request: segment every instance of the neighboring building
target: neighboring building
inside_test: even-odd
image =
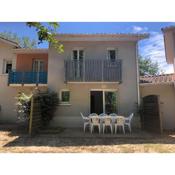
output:
[[[155,76],[148,76],[140,77],[140,91],[141,97],[142,99],[146,97],[150,98],[150,100],[152,95],[152,103],[155,102],[153,99],[157,98],[157,105],[155,105],[158,109],[160,125],[161,125],[162,129],[175,129],[175,74],[173,73],[171,74],[167,74]],[[168,64],[174,64],[174,71],[175,69],[175,26],[170,26],[172,27],[167,27],[162,29],[164,40],[165,50],[166,60]],[[154,117],[156,116],[151,116],[152,118],[153,123],[155,119]]]
[[[77,127],[82,126],[82,119],[80,115],[80,112],[87,116],[91,113],[112,113],[114,112],[126,116],[133,112],[135,112],[140,99],[139,94],[138,58],[137,44],[139,40],[147,38],[148,34],[61,34],[56,37],[64,46],[64,53],[59,54],[51,45],[49,49],[48,78],[48,87],[60,94],[60,98],[61,102],[56,115],[52,123],[54,125],[58,125],[66,127]],[[137,125],[135,117],[134,125]]]
[[[0,37],[0,122],[16,122],[17,120],[16,105],[15,107],[16,100],[15,98],[20,90],[24,91],[29,93],[38,85],[41,90],[47,89],[47,81],[48,49],[23,49],[16,43],[5,39]]]

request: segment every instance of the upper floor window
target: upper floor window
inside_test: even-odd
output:
[[[115,61],[116,59],[116,50],[114,49],[108,49],[108,59],[112,61]]]
[[[8,74],[12,69],[12,60],[4,60],[4,64],[3,71],[4,74]]]
[[[44,72],[44,61],[40,59],[34,59],[33,62],[33,67],[32,68],[33,72]]]
[[[84,50],[80,49],[74,49],[73,52],[73,59],[78,61],[82,61],[84,58]]]

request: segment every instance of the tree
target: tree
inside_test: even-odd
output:
[[[37,43],[36,40],[32,40],[28,37],[23,37],[21,38],[15,33],[4,31],[6,32],[2,32],[1,31],[0,36],[6,39],[11,40],[18,43],[22,48],[35,48],[37,47]]]
[[[56,22],[50,22],[46,23],[36,22],[29,22],[25,23],[30,27],[34,27],[36,29],[38,37],[39,42],[37,43],[39,44],[43,42],[43,41],[47,41],[48,42],[59,52],[63,52],[64,50],[63,45],[57,40],[55,36],[56,36],[57,28],[58,30],[59,24]]]
[[[150,58],[144,58],[140,56],[139,57],[139,71],[141,76],[148,75],[157,75],[161,73],[163,73],[163,72],[159,67],[158,63],[157,62],[153,62]]]

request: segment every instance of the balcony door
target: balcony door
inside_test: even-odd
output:
[[[39,59],[35,59],[34,61],[33,59],[33,64],[32,68],[33,76],[36,82],[39,82],[40,78],[40,73],[43,72],[44,72],[44,61]]]
[[[74,66],[75,72],[74,70],[75,76],[76,79],[81,79],[83,76],[83,68],[84,54],[84,50],[80,49],[75,49],[74,51],[73,49],[73,54]]]
[[[35,59],[34,61],[33,59],[33,67],[32,68],[33,72],[44,72],[44,61],[39,59]]]
[[[98,113],[96,114],[104,113],[108,114],[113,113],[117,113],[117,93],[116,91],[104,90],[92,90],[90,93],[90,110],[91,108],[90,112],[93,113]]]

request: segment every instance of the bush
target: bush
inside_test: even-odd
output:
[[[44,126],[45,126],[49,124],[49,123],[52,119],[57,108],[57,106],[59,102],[57,93],[53,92],[49,92],[49,90],[47,93],[39,94],[40,101],[41,107],[42,124]]]
[[[40,125],[44,126],[48,125],[50,121],[54,116],[54,114],[57,108],[59,101],[57,93],[49,91],[43,93],[39,92],[35,95],[39,100],[41,109],[41,118],[42,124]],[[29,120],[31,107],[31,101],[33,94],[28,96],[25,93],[21,92],[20,92],[17,97],[17,107],[18,119],[21,120]]]

